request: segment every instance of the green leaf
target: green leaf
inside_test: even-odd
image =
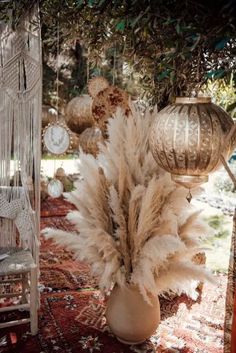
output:
[[[125,20],[123,20],[116,25],[116,29],[120,31],[124,31],[125,27]]]
[[[216,44],[215,42],[215,48],[216,50],[220,50],[224,49],[224,48],[228,42],[229,40],[229,38],[227,37],[222,38],[220,41],[219,40]]]
[[[157,76],[157,80],[160,81],[161,81],[166,78],[169,77],[170,73],[170,70],[169,69],[162,72],[162,73]]]
[[[93,7],[95,0],[88,0],[88,5],[89,7]]]
[[[172,24],[176,22],[176,19],[171,19],[173,18],[168,17],[166,21],[164,22],[163,23],[164,26]]]
[[[106,0],[100,0],[99,4],[98,5],[99,7],[103,5],[104,4]]]
[[[215,70],[207,72],[207,75],[206,73],[207,78],[218,79],[223,77],[225,73],[225,70],[223,69],[217,69],[219,70]]]
[[[181,33],[181,29],[179,23],[179,21],[176,26],[176,30],[177,34],[180,34]]]
[[[84,0],[77,0],[76,3],[77,6],[79,6],[83,5]]]

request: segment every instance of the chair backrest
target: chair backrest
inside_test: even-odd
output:
[[[34,226],[32,221],[33,213],[28,199],[27,194],[23,187],[0,187],[0,247],[22,247],[31,250],[32,254],[34,252],[35,242],[35,235]]]

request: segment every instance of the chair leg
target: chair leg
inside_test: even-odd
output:
[[[24,273],[23,275],[22,273],[22,297],[21,302],[23,303],[27,303],[27,298],[28,282],[28,273]]]
[[[38,286],[37,279],[37,266],[31,268],[30,281],[30,317],[31,333],[32,335],[36,335],[38,332],[38,315],[37,311],[38,307],[38,289],[37,284]]]

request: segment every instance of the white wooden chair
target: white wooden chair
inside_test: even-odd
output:
[[[14,188],[13,196],[9,202],[9,188],[0,188],[0,279],[0,298],[4,299],[18,298],[17,304],[13,304],[0,308],[0,313],[6,312],[18,309],[30,310],[30,317],[22,319],[0,323],[0,328],[13,326],[30,322],[31,334],[36,335],[38,331],[38,317],[37,313],[38,305],[38,292],[37,283],[38,277],[37,254],[38,243],[33,224],[31,220],[34,214],[27,200],[26,193],[22,187]],[[20,291],[16,291],[17,285],[20,287]]]

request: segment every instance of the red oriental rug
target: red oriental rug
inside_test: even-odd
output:
[[[55,217],[62,216],[66,216],[69,211],[75,209],[75,206],[68,202],[62,197],[56,198],[47,197],[45,200],[42,200],[41,205],[41,217],[52,217],[57,216]]]
[[[225,278],[222,276],[222,283],[216,288],[206,285],[203,294],[202,303],[193,304],[189,312],[188,301],[180,303],[178,301],[162,302],[162,322],[154,336],[140,346],[127,346],[117,341],[106,325],[104,314],[104,301],[99,291],[93,290],[71,291],[60,293],[43,294],[41,298],[41,308],[39,316],[39,335],[33,338],[28,333],[22,334],[27,327],[11,328],[0,333],[0,351],[4,353],[8,352],[23,353],[50,353],[54,352],[61,353],[129,353],[133,352],[144,353],[222,353],[223,331],[223,307],[222,289],[225,284]],[[170,312],[177,312],[175,316],[170,317]],[[11,343],[13,337],[15,343]]]
[[[33,338],[28,332],[29,327],[24,325],[1,330],[0,335],[0,353],[130,353],[134,352],[139,353],[223,353],[223,334],[225,297],[227,278],[223,275],[217,277],[218,282],[216,286],[208,284],[204,284],[201,298],[195,303],[185,296],[177,297],[171,300],[161,299],[161,305],[162,321],[155,335],[149,340],[138,346],[127,346],[117,341],[106,325],[104,314],[104,301],[102,296],[96,288],[96,283],[90,274],[89,267],[81,262],[74,262],[71,254],[61,247],[57,246],[51,241],[46,241],[42,238],[40,255],[41,277],[41,306],[39,314],[39,334]],[[73,230],[72,226],[62,217],[55,216],[42,218],[42,229],[46,227],[60,228],[66,230]],[[12,319],[23,315],[26,313],[13,312],[6,315]],[[64,204],[64,210],[66,214],[71,207],[71,204]],[[49,203],[48,205],[48,214],[52,214]],[[0,320],[4,321],[6,317],[2,314]]]

